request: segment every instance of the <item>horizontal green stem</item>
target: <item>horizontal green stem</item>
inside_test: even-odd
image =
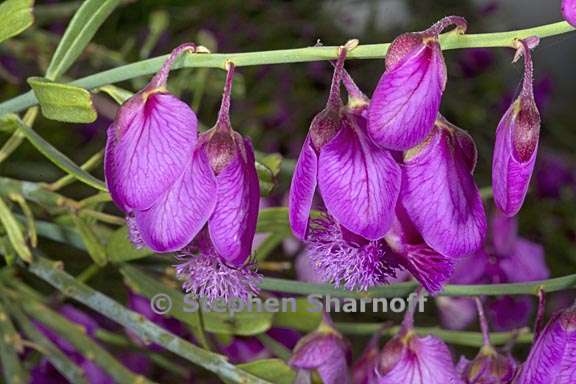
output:
[[[318,47],[239,53],[200,54],[183,56],[173,64],[173,69],[188,67],[204,68],[208,67],[225,69],[225,61],[233,61],[237,67],[270,64],[280,64],[304,62],[327,60],[334,60],[337,56],[337,47]],[[567,33],[575,29],[564,21],[526,29],[496,33],[458,35],[454,33],[448,33],[441,36],[441,44],[443,49],[453,49],[483,47],[512,47],[514,39],[535,36],[542,38]],[[71,83],[89,90],[105,85],[119,82],[157,72],[162,64],[168,56],[164,55],[122,66],[85,77]],[[384,57],[390,44],[378,44],[360,45],[347,55],[347,59],[372,59]],[[0,104],[0,116],[12,112],[17,112],[38,103],[33,92],[29,92]]]
[[[34,274],[47,282],[66,295],[89,307],[132,331],[138,336],[145,340],[149,340],[182,357],[187,360],[236,383],[270,384],[269,382],[258,378],[236,367],[228,362],[224,356],[204,350],[173,334],[146,319],[141,315],[130,310],[103,294],[77,281],[71,276],[62,270],[58,263],[53,262],[35,255],[36,261],[29,265],[29,270]]]
[[[457,331],[441,329],[437,327],[416,327],[415,330],[421,336],[431,335],[436,336],[451,344],[474,347],[481,347],[483,344],[483,337],[481,333],[468,331]],[[531,343],[533,340],[533,334],[526,328],[513,332],[492,332],[490,335],[490,340],[493,345],[503,345],[514,339],[519,343]],[[382,329],[382,323],[336,323],[335,325],[338,330],[346,334],[367,335],[373,335]],[[392,336],[396,335],[400,330],[400,326],[394,326],[382,331],[383,335]]]
[[[417,288],[418,284],[414,282],[399,283],[376,287],[364,292],[350,291],[325,284],[318,284],[274,278],[264,278],[260,288],[272,291],[308,295],[312,294],[329,295],[335,297],[366,298],[386,297],[390,298],[407,296]],[[448,285],[437,295],[442,296],[477,296],[516,295],[536,295],[541,287],[546,292],[553,292],[572,288],[576,288],[576,274],[539,281],[521,283],[478,285]]]

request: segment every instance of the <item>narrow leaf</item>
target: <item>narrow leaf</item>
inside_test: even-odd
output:
[[[261,196],[265,197],[269,195],[273,191],[277,184],[277,177],[281,167],[282,157],[278,154],[272,154],[264,156],[261,155],[257,157],[256,168],[258,175],[260,187],[260,192]]]
[[[15,115],[9,115],[4,118],[18,126],[18,127],[32,144],[45,156],[55,164],[67,173],[72,175],[84,183],[102,191],[107,191],[105,183],[83,170],[71,160],[46,141],[32,129],[26,125]]]
[[[21,229],[16,219],[2,198],[0,198],[0,221],[4,227],[10,241],[17,254],[26,262],[32,262],[32,257],[31,252],[26,243]]]
[[[305,332],[310,332],[316,329],[319,325],[322,319],[322,312],[318,310],[317,306],[314,302],[310,302],[308,298],[296,298],[296,311],[292,311],[280,312],[275,315],[273,323],[274,327],[290,328]]]
[[[148,248],[137,249],[130,241],[128,235],[128,228],[124,226],[115,231],[110,237],[106,246],[106,253],[110,261],[114,263],[118,263],[143,258],[154,254],[155,253]]]
[[[16,331],[8,315],[3,306],[0,303],[0,363],[1,361],[3,375],[6,383],[17,384],[24,384],[28,382],[26,373],[22,366],[18,357],[18,353],[22,353],[23,349],[22,341],[19,334]]]
[[[36,327],[26,315],[17,306],[5,301],[6,307],[13,316],[27,338],[42,348],[41,350],[50,363],[65,377],[72,383],[84,384],[87,383],[82,370],[77,366],[58,348],[43,334]]]
[[[0,42],[4,41],[22,32],[32,25],[34,20],[33,13],[33,8],[34,0],[5,0],[0,6]]]
[[[116,7],[120,0],[86,0],[75,14],[69,24],[51,60],[46,72],[46,77],[53,80],[58,78],[65,73],[84,50],[99,28]]]
[[[75,123],[89,123],[95,121],[97,117],[96,111],[92,103],[90,92],[82,88],[66,84],[58,83],[37,77],[30,77],[28,81],[40,104],[42,113],[46,118],[59,121]]]
[[[90,256],[95,263],[100,266],[103,266],[107,264],[107,256],[106,251],[104,247],[100,242],[98,238],[91,228],[82,218],[77,215],[73,214],[72,217],[75,225],[83,241]]]
[[[106,85],[95,90],[97,92],[103,92],[107,94],[116,102],[121,105],[128,99],[134,95],[134,93],[116,86],[114,85]]]
[[[238,368],[242,369],[262,379],[278,384],[292,384],[296,378],[296,374],[293,369],[280,359],[264,359],[238,365]]]

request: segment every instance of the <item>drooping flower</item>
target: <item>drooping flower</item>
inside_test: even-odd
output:
[[[520,374],[513,384],[571,384],[576,382],[576,303],[572,307],[555,314],[550,320],[534,344],[526,361],[521,368]]]
[[[571,25],[576,28],[576,1],[572,0],[562,0],[561,8],[564,19]]]
[[[483,336],[483,345],[475,358],[471,362],[462,356],[457,367],[461,374],[465,384],[509,384],[515,375],[517,365],[514,359],[508,354],[501,354],[491,345],[489,335],[488,325],[480,300],[476,298],[476,302]]]
[[[446,256],[458,257],[474,254],[482,245],[486,232],[486,216],[479,192],[472,176],[476,162],[476,148],[472,137],[439,115],[429,135],[424,142],[404,153],[403,177],[400,202],[424,240],[431,248]]]
[[[454,262],[451,257],[440,254],[429,246],[423,239],[406,212],[400,204],[396,208],[396,215],[395,220],[390,230],[386,235],[384,239],[386,243],[390,248],[393,253],[393,258],[399,264],[408,270],[421,284],[427,291],[433,294],[439,292],[450,277],[454,271]]]
[[[376,381],[376,369],[380,356],[379,343],[383,330],[389,326],[386,323],[381,329],[372,336],[362,355],[360,357],[352,366],[352,376],[354,384],[374,384]]]
[[[351,357],[350,352],[350,347],[347,341],[332,327],[330,320],[325,313],[323,320],[317,330],[307,335],[300,340],[295,347],[289,362],[291,366],[298,370],[298,374],[296,383],[300,384],[309,383],[311,374],[315,371],[321,378],[324,384],[350,384],[352,383],[348,365]]]
[[[224,94],[216,125],[201,135],[193,151],[193,156],[184,172],[164,194],[147,210],[135,212],[136,221],[144,243],[156,251],[172,251],[184,248],[200,231],[206,223],[214,249],[221,259],[225,262],[235,266],[241,266],[249,256],[255,232],[259,199],[259,187],[255,166],[254,153],[250,140],[233,131],[229,120],[230,98],[235,65],[229,63]]]
[[[197,141],[197,117],[188,105],[167,91],[166,84],[171,65],[181,53],[188,51],[196,52],[196,45],[186,43],[176,48],[147,86],[124,103],[119,110],[113,123],[109,128],[104,166],[107,185],[113,200],[126,213],[150,208],[172,185],[184,172],[193,156],[193,149]]]
[[[421,143],[429,134],[433,127],[438,114],[442,95],[447,81],[446,68],[438,39],[439,34],[448,26],[455,25],[458,32],[464,33],[468,25],[462,17],[450,16],[442,19],[425,31],[402,34],[393,41],[386,56],[386,70],[382,76],[372,96],[372,100],[368,112],[368,133],[377,145],[392,150],[407,150]]]
[[[333,77],[330,93],[326,107],[313,119],[309,133],[302,148],[293,177],[289,197],[289,217],[293,233],[300,239],[306,239],[310,211],[317,186],[329,214],[337,223],[348,231],[369,240],[377,240],[383,237],[389,228],[393,218],[393,210],[398,196],[400,181],[400,171],[391,154],[376,147],[367,136],[366,129],[365,110],[367,106],[367,99],[361,99],[359,105],[351,104],[344,107],[340,98],[340,85],[346,53],[349,48],[342,47]]]
[[[447,345],[440,339],[431,335],[423,337],[416,335],[413,326],[413,320],[415,306],[413,302],[406,314],[400,332],[385,345],[380,353],[380,358],[376,368],[376,384],[463,384],[457,372]]]
[[[492,167],[492,183],[494,194],[494,200],[498,208],[508,216],[514,216],[520,210],[526,195],[535,163],[539,139],[540,123],[540,116],[535,102],[533,90],[533,67],[528,40],[518,40],[519,47],[515,59],[519,58],[520,54],[524,56],[524,77],[521,90],[518,96],[510,106],[502,118],[497,128]]]

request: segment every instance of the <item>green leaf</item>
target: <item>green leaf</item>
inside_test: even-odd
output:
[[[260,189],[260,195],[266,197],[273,191],[277,184],[277,178],[282,161],[282,156],[278,154],[272,154],[264,156],[257,154],[256,169],[258,174]]]
[[[20,363],[18,353],[23,353],[23,348],[22,341],[3,306],[0,303],[0,361],[2,365],[2,371],[6,383],[17,384],[24,384],[28,382],[26,372]]]
[[[103,92],[107,94],[119,104],[122,104],[128,99],[134,95],[134,93],[116,86],[112,85],[107,85],[97,89],[96,92]]]
[[[92,259],[97,265],[102,266],[107,265],[107,256],[106,251],[104,247],[90,226],[81,218],[77,215],[73,213],[72,217],[75,225],[86,247],[88,253]]]
[[[84,50],[99,28],[102,24],[118,5],[119,0],[86,0],[75,14],[69,24],[51,60],[46,72],[46,77],[53,80],[57,79],[65,73]]]
[[[154,254],[155,253],[148,248],[144,248],[138,249],[130,242],[129,237],[128,228],[125,226],[116,230],[110,237],[106,246],[106,253],[110,262],[117,263],[143,258]]]
[[[86,184],[91,186],[101,191],[108,192],[105,183],[83,170],[71,160],[46,141],[32,129],[25,124],[15,115],[9,115],[2,118],[5,119],[4,120],[16,125],[27,138],[42,154],[67,173],[70,174]]]
[[[33,13],[33,8],[34,0],[5,0],[0,6],[0,42],[8,39],[22,32],[32,25],[34,20]]]
[[[96,111],[92,103],[90,92],[82,88],[70,85],[53,82],[49,80],[37,77],[32,77],[27,80],[39,101],[42,113],[46,118],[59,121],[75,123],[89,123],[95,121],[97,117]]]
[[[273,233],[290,234],[291,232],[288,219],[288,209],[285,207],[276,207],[274,208],[270,208],[262,209],[259,214],[257,226],[257,232],[264,233]]]
[[[120,269],[127,283],[133,290],[142,295],[151,298],[159,294],[163,294],[168,296],[172,304],[169,315],[190,325],[196,328],[200,326],[198,311],[192,311],[192,306],[182,293],[161,283],[161,282],[132,266],[125,264]],[[251,311],[236,312],[233,314],[210,311],[203,311],[204,327],[206,332],[247,336],[259,334],[267,331],[272,326],[273,313],[261,312]]]
[[[297,376],[294,370],[281,360],[277,359],[264,359],[238,365],[237,367],[254,375],[262,379],[278,384],[292,384]]]
[[[307,298],[296,298],[296,311],[279,312],[274,315],[273,325],[276,327],[290,328],[306,332],[314,331],[319,325],[322,319],[322,313],[311,311],[313,304],[309,303]]]
[[[16,252],[25,262],[32,262],[32,255],[30,250],[25,241],[25,239],[21,229],[16,219],[2,198],[0,198],[0,220],[13,247]]]

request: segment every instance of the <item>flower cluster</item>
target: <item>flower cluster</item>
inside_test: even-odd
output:
[[[393,40],[386,57],[386,68],[370,100],[361,92],[344,68],[345,57],[359,42],[352,40],[340,48],[326,107],[314,117],[295,168],[289,195],[289,219],[294,235],[307,243],[309,258],[323,280],[352,289],[364,290],[391,281],[398,271],[407,270],[430,292],[437,293],[452,275],[457,258],[476,254],[482,247],[486,234],[486,216],[480,194],[473,177],[477,155],[474,140],[468,133],[446,120],[439,112],[442,96],[448,78],[438,35],[450,25],[456,26],[454,33],[465,33],[468,24],[462,17],[448,16],[421,32],[406,33]],[[234,65],[228,62],[226,82],[216,125],[199,135],[196,115],[186,104],[167,91],[166,84],[170,67],[183,51],[201,52],[194,44],[185,44],[175,49],[148,85],[123,105],[108,131],[105,165],[106,181],[114,202],[126,213],[132,239],[137,246],[146,246],[157,252],[179,252],[181,263],[176,269],[185,289],[209,300],[239,298],[247,299],[256,292],[260,277],[249,259],[258,216],[259,186],[251,142],[232,129],[229,114]],[[540,121],[533,94],[530,49],[538,43],[536,38],[517,42],[517,58],[524,56],[525,70],[521,91],[506,112],[497,129],[493,165],[494,196],[497,207],[507,216],[514,216],[522,205],[534,166],[539,136]],[[322,218],[310,220],[310,214],[317,191],[323,203]],[[345,85],[349,96],[347,105],[341,101],[341,82]]]
[[[438,37],[441,31],[451,25],[456,25],[456,33],[464,33],[467,26],[465,19],[450,15],[423,32],[405,33],[394,40],[386,57],[386,68],[370,100],[358,88],[343,68],[346,51],[354,48],[349,44],[343,47],[336,65],[326,108],[314,118],[297,163],[290,190],[289,203],[290,222],[295,235],[307,243],[307,257],[323,280],[352,289],[364,289],[384,283],[395,277],[397,270],[407,270],[430,292],[437,293],[451,276],[458,258],[477,254],[483,245],[487,229],[486,216],[480,194],[473,177],[477,156],[474,140],[468,133],[448,121],[438,111],[447,79],[447,73]],[[529,50],[537,44],[537,39],[531,38],[518,42],[516,59],[524,55],[525,71],[521,92],[504,116],[497,129],[493,165],[494,196],[497,207],[507,216],[514,216],[522,205],[534,165],[538,142],[540,121],[532,90],[532,63]],[[316,189],[323,203],[323,219],[308,220]],[[339,95],[342,80],[349,94],[348,105],[343,105]]]
[[[205,132],[198,134],[196,115],[188,106],[166,90],[167,77],[170,67],[183,51],[197,52],[198,48],[191,44],[184,44],[174,50],[159,72],[144,89],[124,103],[108,131],[105,165],[106,181],[114,202],[127,214],[132,239],[140,246],[144,245],[157,252],[183,251],[183,264],[179,268],[187,290],[203,296],[209,301],[235,295],[246,298],[254,289],[259,276],[250,269],[248,260],[256,227],[259,199],[259,187],[251,141],[232,129],[229,114],[234,65],[229,62],[223,97],[216,124]],[[206,285],[207,282],[227,281],[227,277],[232,277],[239,283],[229,292],[218,284]],[[202,232],[201,246],[191,247],[192,240]],[[196,255],[189,255],[190,248],[195,248]],[[194,273],[188,273],[193,265]]]

